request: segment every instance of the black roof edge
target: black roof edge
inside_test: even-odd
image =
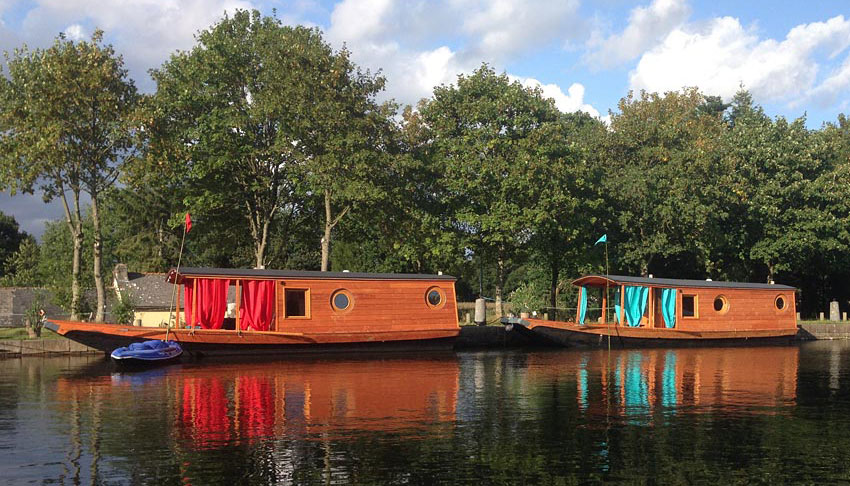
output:
[[[336,272],[309,271],[293,270],[245,269],[199,267],[180,267],[179,275],[185,277],[201,277],[205,276],[213,277],[256,278],[285,279],[317,279],[326,280],[330,279],[353,280],[436,280],[457,281],[456,277],[448,275],[387,273]],[[172,267],[168,273],[167,280],[172,282],[177,269]]]
[[[629,284],[639,284],[662,287],[717,288],[741,289],[780,290],[797,290],[792,286],[779,284],[755,283],[705,280],[677,279],[649,277],[640,277],[616,275],[606,275],[593,274],[589,275],[585,275],[573,282],[590,277],[594,277],[608,280],[616,283]]]

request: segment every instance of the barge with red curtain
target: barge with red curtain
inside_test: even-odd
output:
[[[795,288],[786,285],[605,275],[587,275],[572,282],[578,289],[578,303],[573,320],[555,320],[511,317],[501,319],[507,328],[556,344],[613,345],[617,346],[722,345],[790,342],[797,334]]]
[[[459,331],[454,277],[446,275],[295,271],[257,269],[182,268],[168,272],[167,281],[177,285],[174,319],[170,327],[151,328],[117,324],[54,320],[48,320],[46,327],[70,339],[105,352],[136,342],[165,338],[178,342],[188,353],[213,355],[266,354],[281,355],[332,350],[451,348]],[[229,304],[234,309],[234,318],[225,318]],[[230,303],[228,294],[236,295]]]

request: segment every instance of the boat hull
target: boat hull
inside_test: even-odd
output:
[[[178,342],[185,352],[194,356],[216,355],[225,356],[250,355],[280,356],[338,351],[382,350],[393,351],[416,349],[451,349],[460,329],[450,329],[419,331],[401,331],[349,333],[326,333],[238,332],[225,330],[204,330],[170,329],[166,337],[166,328],[148,328],[122,325],[51,320],[46,323],[46,327],[67,338],[103,352],[108,353],[117,348],[128,346],[133,343],[156,339],[168,339]]]
[[[578,326],[568,322],[548,321],[529,319],[506,318],[502,320],[509,330],[535,336],[542,342],[552,345],[563,346],[581,346],[604,347],[610,345],[620,347],[670,347],[719,346],[784,345],[791,344],[795,339],[798,329],[755,329],[733,330],[691,331],[685,330],[593,325]]]

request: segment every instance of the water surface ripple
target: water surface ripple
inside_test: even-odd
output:
[[[29,358],[0,361],[0,484],[511,484],[642,483],[665,484],[816,484],[850,482],[850,342],[831,341],[784,347],[627,350],[486,351],[439,354],[378,355],[263,361],[202,361],[136,372],[120,372],[100,357]]]

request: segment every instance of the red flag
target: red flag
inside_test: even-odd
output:
[[[185,229],[186,233],[187,233],[191,230],[192,224],[191,218],[189,213],[187,212],[185,216]]]

